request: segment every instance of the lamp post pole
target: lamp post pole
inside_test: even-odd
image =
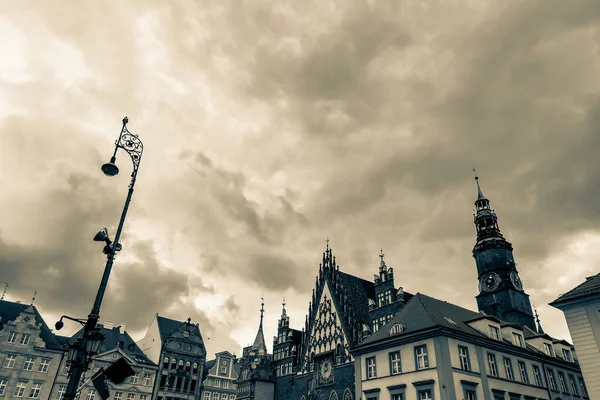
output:
[[[137,135],[130,133],[127,129],[128,118],[126,116],[122,121],[123,125],[118,139],[115,143],[115,149],[110,161],[102,166],[102,171],[109,176],[114,176],[118,174],[119,170],[115,163],[117,150],[121,148],[129,154],[133,163],[133,170],[127,196],[113,243],[109,238],[105,228],[93,239],[97,241],[104,241],[108,244],[104,248],[107,259],[101,282],[98,290],[92,310],[85,321],[65,317],[83,324],[84,330],[82,338],[72,345],[74,353],[71,363],[68,386],[63,398],[67,400],[75,399],[77,395],[79,382],[83,373],[88,369],[92,356],[97,352],[103,339],[97,326],[101,305],[106,289],[116,253],[122,249],[119,240],[132,196],[143,149],[143,145]],[[62,326],[62,321],[56,324],[57,329]],[[98,342],[96,346],[90,344]]]

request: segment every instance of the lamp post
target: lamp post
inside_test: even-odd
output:
[[[84,329],[82,336],[68,347],[69,382],[63,398],[67,400],[75,399],[78,391],[78,387],[81,376],[88,369],[92,357],[97,354],[104,337],[97,326],[101,304],[104,296],[116,253],[122,249],[119,240],[131,199],[143,150],[143,145],[138,136],[129,132],[127,128],[128,119],[126,116],[122,121],[122,127],[119,137],[115,143],[115,149],[109,163],[104,164],[100,169],[108,176],[115,176],[120,172],[116,164],[116,152],[120,147],[129,154],[133,163],[133,169],[128,193],[113,243],[110,239],[106,228],[102,229],[94,238],[94,241],[102,241],[106,243],[103,251],[107,258],[105,268],[92,310],[86,320],[63,316],[55,325],[57,331],[63,327],[62,319],[66,318],[81,323]]]

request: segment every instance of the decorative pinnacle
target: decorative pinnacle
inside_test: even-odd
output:
[[[31,302],[31,305],[34,305],[35,299],[36,299],[37,291],[35,291]]]
[[[479,182],[479,178],[476,172],[476,169],[474,168],[472,169],[475,175],[475,179],[477,184],[478,194],[478,201],[479,199],[483,199],[485,198],[483,194],[482,193]]]
[[[384,258],[385,254],[384,254],[382,249],[381,249],[379,257],[380,257],[380,265],[383,267],[385,264]]]
[[[263,320],[264,308],[264,296],[261,296],[261,307],[260,314],[261,312],[260,319],[260,326],[262,327]]]
[[[329,239],[327,235],[326,242],[326,251],[330,250],[329,249]]]
[[[286,303],[285,298],[283,298],[282,307],[282,316],[286,316],[286,308],[285,310]]]

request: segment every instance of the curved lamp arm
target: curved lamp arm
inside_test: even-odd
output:
[[[114,157],[118,148],[122,148],[124,150],[129,154],[131,158],[133,163],[134,173],[136,173],[139,167],[143,151],[143,144],[139,138],[137,134],[134,134],[128,131],[127,126],[128,121],[128,117],[124,117],[122,121],[123,123],[122,129],[119,138],[115,143],[116,147]]]

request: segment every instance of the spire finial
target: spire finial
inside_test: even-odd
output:
[[[539,334],[543,334],[544,332],[541,326],[538,311],[537,313],[537,309],[534,305],[534,313],[535,319],[537,326],[537,330]]]
[[[481,199],[485,198],[483,194],[482,193],[479,182],[479,178],[478,176],[475,168],[472,169],[475,175],[475,178],[474,178],[476,181],[478,192],[478,200]]]
[[[329,238],[327,235],[326,242],[326,251],[330,250],[329,249]]]
[[[285,316],[286,316],[286,310],[285,308],[286,304],[285,297],[283,298],[282,307],[282,317]]]
[[[260,319],[260,326],[262,327],[263,320],[264,308],[264,296],[261,296],[261,307],[260,314],[261,312]]]
[[[37,293],[37,291],[35,291],[30,305],[32,305],[33,307],[34,303]]]

